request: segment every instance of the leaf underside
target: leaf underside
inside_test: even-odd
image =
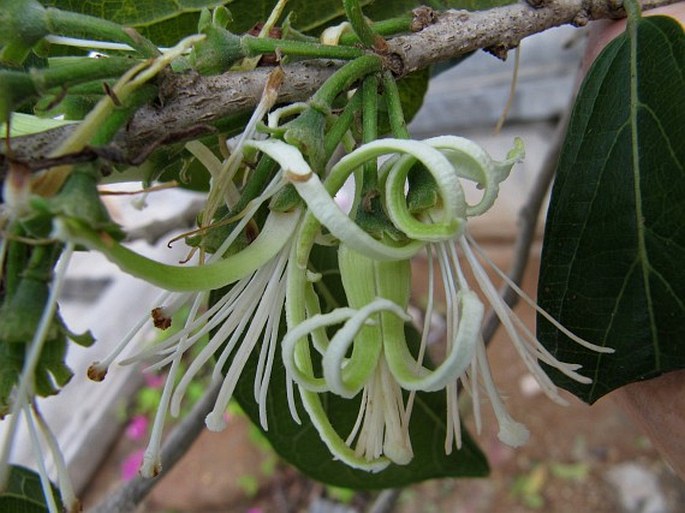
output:
[[[685,158],[685,38],[681,26],[671,18],[656,16],[637,21],[633,46],[627,32],[609,44],[588,73],[577,99],[561,156],[547,218],[538,293],[540,305],[573,332],[591,342],[616,349],[614,354],[599,354],[579,347],[540,316],[537,323],[539,340],[561,360],[582,364],[582,373],[593,379],[592,385],[581,385],[555,372],[553,380],[590,404],[617,387],[685,367]]]
[[[0,493],[0,510],[4,513],[48,513],[48,509],[38,474],[33,471],[21,466],[11,465],[7,486],[4,492]],[[58,507],[62,506],[59,494],[53,484],[53,493]]]

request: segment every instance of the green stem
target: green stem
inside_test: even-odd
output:
[[[392,133],[396,138],[409,139],[410,135],[406,123],[401,102],[399,91],[394,77],[390,71],[384,71],[383,76],[384,94],[387,107],[389,120]]]
[[[101,146],[110,142],[114,137],[121,127],[123,127],[138,109],[143,105],[153,100],[157,95],[157,87],[145,87],[133,92],[123,105],[114,108],[103,124],[98,127],[90,142],[90,146]]]
[[[73,85],[89,82],[94,80],[118,77],[140,61],[124,58],[114,57],[103,59],[79,58],[61,58],[54,67],[39,69],[33,69],[28,72],[23,72],[11,70],[0,70],[0,89],[4,98],[0,103],[0,114],[4,121],[5,113],[3,107],[9,110],[31,98],[56,88],[67,88]]]
[[[378,78],[374,75],[369,75],[364,80],[362,87],[363,102],[362,113],[362,143],[368,143],[378,139]],[[363,173],[362,196],[378,188],[377,169],[377,161],[370,159],[363,166]]]
[[[627,14],[628,22],[630,24],[635,24],[641,17],[642,13],[642,9],[639,1],[635,0],[624,0],[623,6]]]
[[[355,82],[368,75],[382,70],[382,58],[376,55],[364,55],[348,63],[341,68],[328,78],[311,99],[309,103],[315,108],[325,111],[329,111],[330,107],[337,96],[342,92],[350,89]]]
[[[412,20],[412,16],[407,15],[399,17],[381,21],[375,23],[371,23],[371,30],[381,36],[389,36],[402,33],[411,32],[410,28]],[[349,32],[341,35],[339,42],[340,45],[352,45],[359,44],[361,41],[355,32]]]
[[[47,25],[51,33],[101,40],[107,40],[127,44],[147,58],[158,57],[160,53],[156,46],[133,29],[124,27],[118,24],[99,18],[49,7],[46,11],[47,19]]]
[[[360,5],[359,0],[343,0],[343,5],[345,12],[354,32],[365,47],[372,49],[381,49],[386,46],[383,38],[374,32],[371,26],[364,16]]]
[[[276,52],[286,55],[305,57],[339,59],[349,60],[357,58],[364,55],[364,51],[355,47],[326,45],[301,41],[288,40],[268,38],[260,38],[248,35],[241,37],[240,44],[247,56],[252,57],[267,53]]]
[[[233,209],[236,214],[242,212],[248,205],[248,203],[258,196],[272,179],[277,169],[276,162],[267,155],[262,155],[254,171],[247,182],[241,194],[240,198]]]
[[[362,95],[357,91],[348,102],[344,109],[330,128],[326,134],[324,143],[326,162],[330,159],[333,153],[340,143],[352,124],[357,113],[362,105]]]
[[[133,94],[151,80],[175,59],[181,55],[205,36],[188,36],[182,40],[174,47],[164,54],[154,59],[139,62],[137,66],[132,67],[122,74],[118,81],[111,89],[112,94],[120,103],[127,104]],[[114,98],[102,98],[96,105],[73,133],[54,151],[53,155],[79,151],[92,141],[93,132],[106,123],[116,106]]]

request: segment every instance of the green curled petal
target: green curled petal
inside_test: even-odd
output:
[[[505,161],[495,161],[490,156],[481,146],[466,138],[455,136],[441,136],[427,139],[424,142],[441,151],[451,163],[457,176],[476,182],[483,190],[483,195],[478,203],[474,205],[466,205],[466,215],[470,217],[483,214],[492,206],[499,192],[499,184],[507,178],[514,164],[521,161],[525,154],[521,138],[515,138],[514,147],[509,152]]]
[[[438,184],[443,207],[438,215],[442,220],[433,221],[426,223],[420,221],[408,210],[405,194],[405,183],[409,171],[415,163],[415,159],[409,156],[403,156],[390,167],[385,183],[386,204],[388,215],[395,226],[409,237],[413,239],[425,241],[443,241],[455,237],[463,227],[463,222],[466,215],[466,200],[460,183],[455,179],[456,187],[451,180],[444,183],[442,169],[439,170],[428,168]],[[459,213],[456,217],[453,212],[455,208],[443,208],[447,206],[455,206]],[[447,172],[454,178],[454,172],[451,165]]]
[[[318,378],[313,375],[312,364],[308,351],[304,352],[299,348],[303,344],[308,344],[308,338],[309,334],[321,328],[341,323],[354,316],[355,310],[348,308],[339,308],[327,314],[318,314],[310,317],[295,326],[289,329],[282,341],[282,352],[284,367],[289,378],[294,380],[301,388],[313,392],[324,392],[330,390],[328,383],[324,378]]]
[[[354,313],[344,325],[332,338],[328,348],[324,355],[322,363],[324,378],[330,387],[330,391],[346,398],[351,398],[359,393],[376,367],[382,346],[382,333],[378,330],[373,330],[371,336],[358,339],[354,353],[354,358],[346,359],[347,351],[354,342],[357,335],[369,320],[372,315],[379,312],[390,312],[404,321],[408,321],[412,318],[398,305],[393,302],[383,298],[378,298]]]
[[[330,185],[341,185],[350,173],[364,163],[379,156],[389,154],[401,155],[389,168],[389,174],[385,175],[387,168],[383,166],[381,180],[385,180],[386,207],[390,218],[397,228],[403,232],[411,239],[423,241],[435,241],[444,240],[455,236],[461,228],[462,220],[466,214],[466,201],[462,187],[449,160],[429,145],[420,141],[388,138],[367,143],[345,157],[333,167],[326,182],[326,188],[330,191]],[[407,209],[405,194],[405,182],[409,171],[416,161],[421,162],[433,177],[436,182],[441,200],[440,214],[437,221],[429,223],[420,222]]]
[[[60,240],[73,242],[102,253],[123,271],[167,290],[176,291],[197,291],[219,289],[253,273],[276,255],[293,236],[301,216],[299,211],[287,213],[271,212],[259,236],[244,249],[220,261],[200,266],[180,266],[164,264],[143,256],[123,246],[105,234],[99,233],[75,219],[60,217],[55,219],[55,236]]]
[[[384,353],[391,372],[400,385],[407,390],[437,391],[443,388],[449,383],[454,381],[465,372],[470,365],[474,357],[480,337],[484,308],[476,293],[468,290],[461,292],[461,312],[458,330],[455,338],[452,342],[451,349],[445,360],[434,370],[428,369],[415,360],[409,351],[402,334],[386,334],[384,341]]]
[[[320,181],[317,175],[312,174],[308,180],[303,182],[292,182],[298,193],[306,203],[309,210],[317,219],[326,228],[345,245],[372,258],[383,261],[404,260],[409,258],[416,254],[424,245],[422,241],[413,241],[403,246],[392,246],[375,239],[362,229],[343,212]]]
[[[379,472],[383,470],[390,464],[390,460],[385,457],[381,457],[370,460],[356,454],[354,450],[346,444],[329,421],[328,417],[319,397],[316,393],[311,392],[301,389],[300,393],[303,405],[308,414],[320,437],[335,459],[338,459],[350,467],[373,473]]]

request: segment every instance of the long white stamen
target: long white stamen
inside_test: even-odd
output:
[[[261,97],[242,133],[234,150],[222,166],[218,176],[213,180],[202,221],[203,226],[209,225],[219,205],[219,201],[224,195],[228,185],[232,181],[242,162],[246,142],[254,136],[258,124],[275,103],[278,95],[278,90],[284,73],[277,67],[270,75],[266,83]]]
[[[583,367],[577,364],[562,362],[557,359],[542,345],[519,317],[515,315],[512,309],[508,307],[511,317],[518,327],[520,331],[532,347],[530,349],[534,357],[557,369],[567,376],[582,384],[588,384],[593,383],[591,379],[576,372],[575,371]]]
[[[154,420],[149,441],[143,457],[143,462],[140,469],[140,474],[144,477],[148,478],[157,476],[161,471],[161,451],[162,435],[171,396],[182,357],[184,353],[184,349],[181,341],[176,351],[170,368],[168,373]],[[202,292],[197,294],[189,313],[186,325],[192,323],[200,307],[205,301],[207,293]]]
[[[24,405],[22,409],[28,429],[31,440],[33,452],[38,466],[40,482],[44,493],[48,508],[50,513],[62,513],[56,503],[51,484],[45,464],[45,458],[35,425],[28,405]],[[16,411],[14,415],[18,416],[20,412]]]
[[[432,245],[428,244],[426,248],[426,255],[428,266],[428,281],[427,302],[424,315],[424,320],[419,350],[417,357],[417,362],[422,365],[424,360],[433,316],[435,287],[434,289],[435,276]],[[404,423],[408,425],[412,412],[415,399],[416,391],[411,391],[408,397],[405,413]]]
[[[264,342],[262,344],[258,358],[253,389],[253,394],[256,401],[258,399],[263,380],[269,349],[269,345],[268,341],[271,338],[274,322],[279,320],[274,318],[275,308],[279,310],[279,317],[280,313],[279,302],[281,293],[284,289],[283,274],[289,252],[288,246],[274,262],[271,272],[271,277],[268,282],[262,297],[262,305],[260,305],[260,310],[265,310]]]
[[[136,324],[129,330],[115,347],[103,360],[94,362],[88,369],[88,374],[89,378],[97,381],[102,381],[111,365],[122,353],[134,338],[150,320],[150,314],[146,313],[145,315],[141,316]],[[168,315],[173,315],[181,305],[187,301],[190,295],[186,293],[182,294],[175,294],[165,291],[160,294],[154,301],[153,305],[164,305],[173,295],[175,298],[171,304],[164,307]]]
[[[445,443],[444,448],[447,455],[451,454],[454,445],[460,450],[462,443],[460,414],[458,396],[458,383],[456,379],[453,383],[449,383],[446,387],[447,419]]]
[[[259,407],[260,423],[265,430],[268,430],[268,424],[266,408],[266,398],[277,347],[281,322],[281,317],[285,302],[285,288],[283,280],[284,278],[283,274],[287,263],[287,257],[289,253],[289,248],[285,249],[280,258],[275,274],[280,277],[278,286],[275,295],[270,302],[270,310],[268,313],[268,321],[265,329],[263,346],[260,352],[259,361],[255,378],[255,385],[260,385],[255,390],[255,399]],[[265,357],[261,356],[266,353]]]
[[[214,335],[195,358],[186,371],[177,386],[172,399],[172,412],[180,411],[180,403],[184,395],[187,388],[196,374],[214,355],[219,348],[226,340],[229,334],[233,333],[231,339],[227,342],[223,352],[229,354],[242,333],[240,326],[244,327],[248,318],[246,314],[246,318],[231,316]],[[220,372],[213,376],[213,382],[218,382],[221,378]],[[216,368],[222,368],[222,363],[217,362]],[[240,314],[247,313],[242,309]]]
[[[354,424],[345,442],[350,447],[359,433],[365,413],[368,399],[369,387],[365,387],[362,391],[362,395],[360,405],[356,419]]]
[[[255,306],[258,310],[251,315],[245,315],[250,321],[250,326],[243,338],[225,377],[213,411],[207,416],[206,421],[209,428],[213,430],[222,429],[224,424],[223,415],[229,400],[232,395],[240,375],[249,357],[262,334],[267,323],[274,294],[280,289],[281,282],[279,274],[273,274],[278,267],[285,264],[280,258],[273,266],[267,266],[264,271],[272,275]],[[227,353],[226,349],[219,359],[215,368],[215,372],[223,367]],[[237,328],[236,333],[242,333],[243,329]]]
[[[259,196],[250,201],[243,211],[240,214],[240,219],[230,234],[225,239],[215,253],[209,259],[209,263],[222,259],[224,255],[256,213],[261,205],[279,191],[285,183],[281,171],[276,175]]]
[[[385,399],[381,404],[384,415],[385,432],[383,443],[383,453],[395,463],[401,465],[407,465],[413,457],[413,451],[408,430],[408,424],[403,423],[404,409],[400,385],[393,379],[384,359],[379,361],[383,394]]]
[[[465,388],[470,391],[471,399],[472,403],[474,420],[476,428],[476,432],[480,434],[482,430],[482,422],[480,398],[480,392],[478,384],[478,379],[479,379],[477,358],[471,362],[471,366],[468,377],[466,381],[462,378]]]
[[[459,241],[461,247],[472,269],[475,278],[492,307],[496,313],[520,356],[530,371],[539,383],[546,384],[550,387],[556,388],[551,382],[546,374],[540,367],[535,357],[530,353],[512,321],[512,318],[505,304],[495,289],[494,286],[471,250],[468,243],[464,237],[461,237]],[[558,395],[551,391],[551,398]]]
[[[199,340],[212,330],[226,318],[232,309],[232,305],[229,304],[234,298],[234,292],[237,296],[247,285],[248,281],[241,280],[232,287],[230,292],[221,298],[204,313],[190,324],[176,334],[146,350],[142,351],[127,359],[120,362],[121,365],[126,365],[147,360],[153,357],[174,352],[181,338],[185,340],[185,349]],[[171,363],[170,356],[157,362],[152,368],[160,368]],[[191,332],[193,335],[188,337]]]
[[[527,428],[522,424],[511,418],[506,409],[502,401],[492,378],[484,344],[481,340],[478,345],[477,354],[478,367],[488,396],[500,428],[499,430],[498,437],[502,442],[513,447],[519,447],[527,442],[529,435]]]
[[[259,411],[260,423],[266,432],[268,429],[268,423],[266,407],[267,405],[266,399],[278,342],[281,320],[281,316],[285,300],[285,289],[279,290],[279,296],[273,306],[273,309],[270,315],[271,326],[267,327],[268,339],[267,341],[268,351],[266,362],[262,371],[262,377],[260,389],[256,400],[259,406]]]
[[[67,465],[56,438],[50,429],[35,403],[33,403],[32,409],[40,431],[49,448],[57,473],[58,484],[63,505],[68,513],[76,513],[81,511],[81,505],[75,494],[70,477],[67,470]]]
[[[238,343],[242,347],[252,331],[252,327],[255,326],[262,328],[265,321],[264,316],[258,311],[260,296],[254,293],[250,298],[250,302],[245,305],[244,315],[240,320],[237,326],[233,331],[229,340],[217,360],[212,373],[213,380],[219,380],[223,378],[223,368],[231,353]]]
[[[614,353],[615,349],[608,347],[600,346],[591,343],[579,337],[565,327],[550,314],[543,309],[515,283],[491,260],[487,254],[467,232],[466,237],[477,252],[506,283],[511,288],[531,307],[535,310],[565,335],[575,342],[593,351],[601,353]]]

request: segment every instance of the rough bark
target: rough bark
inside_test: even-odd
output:
[[[626,16],[618,0],[529,0],[536,5],[520,3],[478,12],[448,11],[437,16],[434,23],[428,25],[418,32],[393,38],[388,41],[387,65],[398,76],[483,48],[502,58],[525,37],[564,24],[584,25],[591,20],[620,18]],[[125,129],[118,134],[112,148],[125,159],[133,160],[152,145],[181,141],[188,137],[197,137],[198,132],[209,131],[212,125],[223,119],[249,111],[259,101],[265,79],[271,68],[260,68],[249,72],[229,72],[214,76],[166,74],[160,81],[161,106],[147,106],[139,110]],[[279,94],[279,102],[306,100],[342,63],[329,60],[315,60],[284,66],[285,78]],[[43,133],[12,139],[13,156],[24,161],[34,161],[47,155],[70,131],[69,127],[61,127]],[[644,10],[673,3],[676,0],[643,0],[642,5]],[[6,151],[4,142],[0,142],[0,158]]]

